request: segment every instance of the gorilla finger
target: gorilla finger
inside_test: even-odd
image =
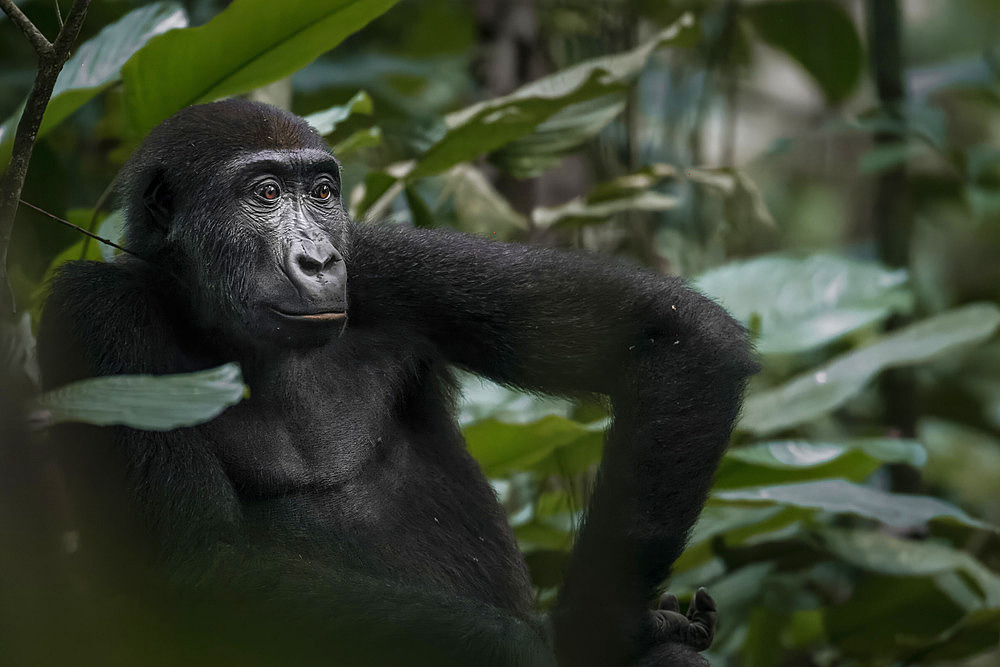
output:
[[[660,598],[658,604],[658,609],[667,611],[680,612],[680,605],[676,596],[670,593],[665,592]]]
[[[717,612],[717,606],[714,600],[704,587],[700,587],[694,596],[689,606],[688,615],[691,616],[696,613],[701,612]]]
[[[693,621],[697,621],[711,625],[713,629],[717,623],[717,606],[714,600],[709,594],[705,588],[699,588],[688,607],[687,617]]]
[[[651,612],[653,623],[652,637],[655,643],[660,643],[672,641],[686,643],[689,632],[689,627],[692,623],[687,617],[680,613],[662,609]]]
[[[708,649],[711,645],[714,638],[714,627],[709,627],[700,623],[692,622],[687,629],[687,635],[684,643],[698,651],[703,651]]]

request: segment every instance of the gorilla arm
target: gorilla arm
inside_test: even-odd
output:
[[[565,665],[624,665],[663,649],[662,625],[648,609],[658,586],[666,578],[701,510],[736,417],[747,378],[756,370],[745,331],[718,305],[686,287],[682,280],[609,263],[606,259],[488,241],[448,232],[355,226],[353,260],[349,260],[349,326],[392,320],[429,337],[452,362],[503,383],[555,394],[603,393],[610,396],[615,418],[607,438],[600,474],[553,619],[557,658]]]

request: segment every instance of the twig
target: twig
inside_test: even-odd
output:
[[[145,259],[140,255],[108,239],[99,236],[86,229],[30,203],[21,198],[20,203],[64,225],[74,229],[90,238],[119,250],[125,253],[140,259]]]
[[[8,277],[7,257],[16,213],[38,131],[58,77],[78,37],[91,0],[75,0],[55,41],[51,44],[31,21],[13,4],[13,0],[0,0],[0,7],[19,28],[35,49],[38,59],[38,70],[17,126],[9,164],[0,179],[0,318],[5,318],[16,310],[16,306]]]
[[[94,206],[92,214],[87,229],[92,232],[95,229],[97,218],[104,205],[114,190],[121,174],[121,170],[119,170],[112,180],[99,197]],[[89,236],[83,244],[80,259],[85,259],[89,246]]]
[[[54,0],[57,21],[61,30],[64,25],[64,21],[62,16],[61,11],[59,0]]]

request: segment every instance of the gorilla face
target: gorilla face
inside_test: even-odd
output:
[[[292,342],[319,337],[341,329],[347,318],[347,272],[345,257],[348,218],[341,204],[339,165],[326,151],[307,149],[258,152],[239,157],[232,166],[231,196],[235,204],[232,210],[236,236],[248,235],[256,241],[256,270],[250,269],[244,307],[248,316],[246,327],[258,336]]]
[[[190,315],[198,327],[219,333],[227,343],[240,347],[319,345],[343,330],[347,320],[347,245],[349,220],[340,198],[340,166],[316,133],[298,117],[268,109],[266,113],[253,113],[258,107],[248,102],[232,100],[186,109],[164,123],[148,137],[132,159],[131,180],[126,184],[127,238],[132,248],[176,275],[183,294],[179,301],[195,311]],[[164,138],[168,135],[170,142],[210,146],[212,150],[187,152],[206,158],[181,161]]]

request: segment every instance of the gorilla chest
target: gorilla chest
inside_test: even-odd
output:
[[[294,367],[295,383],[251,385],[251,397],[208,425],[211,445],[241,499],[248,538],[253,542],[279,544],[309,558],[347,561],[353,567],[467,594],[519,612],[530,598],[522,563],[494,493],[469,455],[438,388],[439,381],[426,364],[389,354],[361,365],[323,363]]]
[[[395,356],[351,364],[336,358],[300,359],[261,377],[250,376],[250,397],[230,409],[206,428],[211,446],[238,493],[247,498],[264,499],[307,490],[318,491],[351,484],[371,473],[370,466],[377,462],[384,467],[392,447],[398,448],[400,444],[387,442],[391,436],[398,436],[400,424],[397,416],[408,394],[420,390]]]

